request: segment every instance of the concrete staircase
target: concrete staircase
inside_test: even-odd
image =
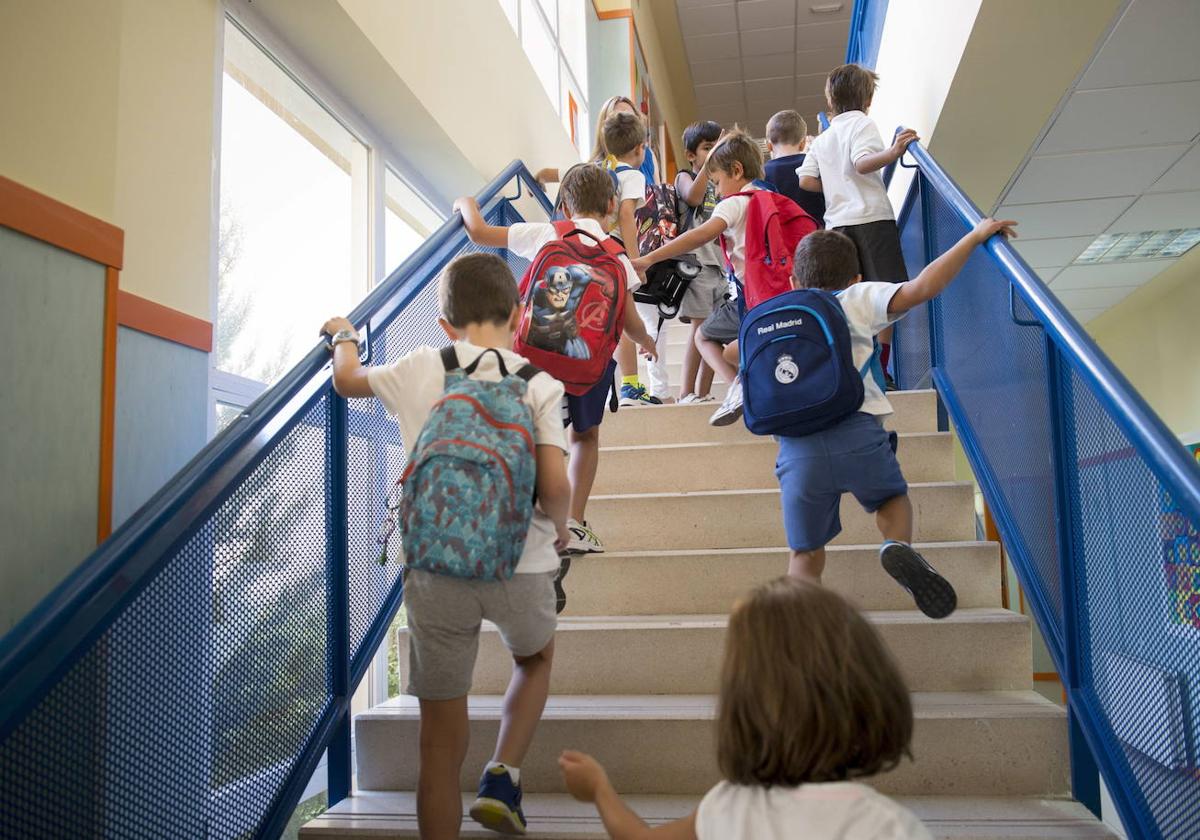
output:
[[[532,838],[605,838],[595,811],[566,797],[554,760],[565,746],[592,752],[605,764],[616,787],[651,825],[683,816],[717,780],[713,725],[716,683],[730,604],[746,589],[785,572],[787,559],[774,472],[774,442],[750,435],[741,424],[717,430],[706,423],[714,405],[624,409],[603,424],[601,468],[587,515],[609,551],[575,559],[567,584],[569,603],[558,630],[551,699],[522,773]],[[844,531],[831,550],[825,583],[849,597],[873,621],[898,659],[913,693],[915,716],[914,759],[871,783],[900,799],[926,822],[935,836],[950,838],[1106,838],[1114,836],[1069,796],[1066,721],[1063,710],[1031,690],[1031,631],[1027,618],[1001,608],[998,546],[976,541],[971,485],[955,482],[950,435],[936,430],[936,397],[931,391],[895,394],[892,425],[900,434],[899,452],[917,513],[917,540],[924,555],[952,581],[959,593],[959,611],[940,623],[925,618],[879,566],[874,521],[851,501],[842,507]],[[415,798],[418,716],[415,700],[402,696],[356,718],[357,793],[302,829],[305,838],[416,838]],[[472,791],[494,744],[510,665],[495,628],[484,626],[471,701],[471,746],[461,779],[463,792]],[[466,819],[463,837],[496,837]],[[671,356],[683,349],[675,334]],[[408,658],[402,637],[402,670]]]

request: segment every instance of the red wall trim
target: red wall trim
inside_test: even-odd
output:
[[[184,345],[205,352],[211,352],[213,340],[213,325],[209,322],[186,314],[125,291],[118,291],[117,321],[120,325]]]
[[[116,345],[118,312],[119,274],[115,268],[110,267],[106,269],[102,364],[100,442],[97,542],[102,542],[110,535],[112,526],[116,372]]]
[[[7,227],[109,267],[120,269],[123,263],[123,249],[124,233],[122,229],[89,215],[0,175],[0,226]]]

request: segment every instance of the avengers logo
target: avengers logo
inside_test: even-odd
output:
[[[594,300],[579,308],[576,317],[576,321],[580,330],[603,331],[609,312],[609,306],[607,300]]]

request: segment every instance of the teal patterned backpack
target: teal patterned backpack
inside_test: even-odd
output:
[[[505,580],[511,577],[522,553],[533,512],[536,470],[532,412],[524,400],[529,380],[541,371],[527,364],[510,376],[499,350],[487,350],[466,368],[460,368],[454,346],[442,350],[445,378],[445,395],[434,405],[398,484],[401,494],[397,509],[406,567],[450,576],[484,580]],[[488,351],[496,355],[501,377],[496,383],[469,378]]]

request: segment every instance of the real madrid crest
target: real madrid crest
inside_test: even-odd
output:
[[[787,354],[783,354],[778,357],[775,369],[775,377],[778,382],[785,385],[790,384],[795,381],[798,376],[799,372],[798,366],[794,363],[793,357]]]

